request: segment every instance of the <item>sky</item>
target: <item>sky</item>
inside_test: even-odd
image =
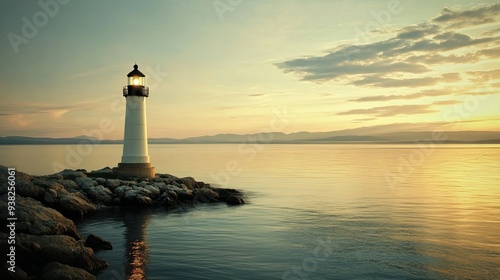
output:
[[[88,135],[105,139],[121,139],[123,135],[125,100],[121,92],[127,81],[126,76],[136,62],[145,75],[150,94],[147,100],[148,135],[152,138],[182,138],[223,133],[245,134],[272,131],[289,133],[303,131],[328,131],[367,127],[377,130],[411,131],[436,129],[449,130],[500,131],[500,3],[492,1],[375,0],[371,1],[302,0],[222,0],[132,1],[128,0],[86,1],[64,0],[7,0],[0,3],[0,60],[2,64],[0,72],[0,136],[65,137]]]

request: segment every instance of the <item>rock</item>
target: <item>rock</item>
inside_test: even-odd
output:
[[[191,177],[189,177],[179,178],[178,182],[183,184],[188,188],[191,190],[195,189],[197,187],[197,183],[195,179]]]
[[[113,196],[113,192],[101,185],[97,185],[99,186],[91,187],[87,192],[88,196],[95,201],[99,203],[102,203],[106,205],[111,205],[114,198]]]
[[[245,201],[240,197],[238,196],[232,195],[228,197],[226,201],[227,205],[241,205],[245,203]]]
[[[137,201],[139,205],[144,206],[152,206],[153,204],[153,202],[151,198],[147,196],[139,195],[136,197],[136,201]]]
[[[50,181],[55,180],[60,180],[64,179],[62,175],[57,173],[55,174],[47,175],[43,176],[39,176],[40,179],[41,177],[41,179]]]
[[[80,268],[62,264],[58,262],[50,262],[44,266],[42,273],[42,279],[45,280],[95,280],[96,278],[94,275]]]
[[[219,196],[221,200],[225,200],[230,196],[234,195],[238,196],[241,195],[240,191],[236,190],[237,189],[223,188],[213,188],[215,191],[219,193]]]
[[[158,197],[160,194],[161,193],[159,188],[157,186],[151,185],[147,185],[143,188],[145,189],[149,191],[150,191],[150,192],[154,197]],[[153,198],[152,196],[151,198]]]
[[[219,200],[219,194],[213,190],[208,188],[204,188],[202,189],[198,189],[193,192],[194,197],[193,198],[193,203],[207,203],[218,202]]]
[[[118,187],[121,185],[121,181],[118,179],[107,179],[105,184],[104,185],[112,191],[113,191]]]
[[[16,194],[17,194],[24,197],[30,197],[36,199],[41,199],[45,193],[45,189],[39,186],[35,185],[31,182],[23,179],[16,179]]]
[[[24,253],[16,256],[21,261],[27,258],[35,258],[35,265],[38,267],[42,267],[46,264],[54,261],[76,267],[84,269],[88,271],[97,271],[107,266],[106,262],[96,257],[92,249],[84,246],[83,242],[79,242],[67,235],[43,235],[39,236],[24,234],[22,233],[17,235],[17,244],[25,248],[29,248],[34,243],[38,244],[38,251],[24,252],[31,255],[25,257]]]
[[[32,185],[33,184],[41,187],[45,189],[48,189],[52,187],[54,182],[49,181],[41,178],[36,178],[31,181]]]
[[[97,211],[97,209],[94,205],[87,201],[85,196],[79,192],[75,193],[63,194],[59,200],[59,208],[61,212],[67,216],[71,217],[82,218]]]
[[[126,192],[131,190],[133,189],[129,186],[124,185],[115,189],[114,192],[120,199],[124,199],[125,195]]]
[[[56,182],[60,184],[69,192],[73,192],[80,189],[80,186],[73,180],[69,180],[63,179],[65,180],[56,180]]]
[[[6,183],[8,180],[8,175],[9,177],[8,171],[8,167],[1,165],[0,166],[0,183]],[[31,181],[32,179],[33,178],[29,175],[20,171],[16,170],[16,180],[22,179],[27,181]]]
[[[184,184],[181,184],[182,187],[177,186],[173,185],[169,185],[161,186],[160,189],[162,192],[166,192],[171,193],[169,192],[174,192],[176,196],[176,199],[185,200],[190,200],[193,198],[193,194],[192,190],[188,189]]]
[[[56,182],[50,182],[50,183],[47,188],[46,186],[46,191],[43,197],[43,198],[42,202],[46,205],[56,208],[59,202],[59,198],[63,195],[68,193],[64,187],[60,184]]]
[[[80,171],[77,171],[66,169],[62,171],[58,173],[56,173],[62,175],[64,180],[74,180],[77,178],[82,177],[86,177],[88,176],[84,173]]]
[[[92,248],[94,251],[103,250],[112,250],[113,248],[111,243],[98,236],[91,234],[87,237],[87,238],[85,242],[85,246]]]
[[[35,235],[58,234],[68,235],[77,239],[81,239],[74,223],[56,210],[51,208],[46,207],[41,203],[31,198],[24,198],[16,194],[16,214],[17,218],[16,229],[16,233],[26,233]],[[8,198],[6,194],[0,197],[0,219],[4,221],[7,219],[7,202]]]
[[[9,267],[6,261],[3,266],[3,267],[0,268],[0,279],[10,279],[15,280],[20,279],[18,280],[24,279],[28,279],[28,276],[26,272],[22,270],[19,266],[16,265],[15,268],[15,272],[12,272],[8,270]]]
[[[113,176],[113,172],[111,168],[110,167],[106,167],[101,169],[92,171],[88,173],[88,176],[95,177],[103,177],[107,178],[111,176]]]
[[[96,183],[92,178],[84,177],[79,177],[75,179],[75,181],[82,190],[86,191],[91,187],[96,185]]]
[[[50,189],[44,193],[43,201],[45,204],[52,205],[59,200],[57,198],[57,192],[54,190]]]
[[[99,185],[105,185],[107,180],[103,178],[97,177],[99,178],[95,178],[96,183]]]
[[[132,189],[126,192],[125,193],[123,199],[131,203],[131,205],[151,206],[152,204],[152,199],[148,196],[143,193],[146,192],[142,189]]]

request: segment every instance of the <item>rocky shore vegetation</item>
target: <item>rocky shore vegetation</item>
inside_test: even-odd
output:
[[[245,203],[239,190],[224,188],[216,188],[190,177],[180,178],[167,174],[158,174],[153,178],[148,179],[134,178],[115,178],[111,168],[106,167],[100,170],[88,172],[84,170],[65,170],[55,174],[43,176],[35,176],[16,171],[15,183],[15,270],[8,270],[9,255],[2,253],[1,260],[4,265],[0,273],[0,279],[50,279],[54,280],[67,279],[96,279],[95,273],[107,267],[107,262],[95,256],[94,250],[112,250],[112,244],[93,234],[84,239],[77,230],[74,222],[107,207],[163,207],[167,210],[193,206],[200,203],[225,203],[229,205],[239,205]],[[8,168],[0,165],[0,219],[8,222],[9,214],[8,207],[9,197]],[[6,225],[0,231],[0,252],[9,252],[12,245],[9,238],[12,233]]]

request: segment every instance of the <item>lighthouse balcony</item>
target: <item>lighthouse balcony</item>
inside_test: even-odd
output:
[[[124,86],[123,89],[123,96],[143,96],[148,97],[149,95],[149,87],[139,86],[141,87],[129,86]]]

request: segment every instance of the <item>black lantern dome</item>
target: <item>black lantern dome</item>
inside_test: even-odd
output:
[[[139,96],[143,96],[148,97],[149,95],[149,88],[144,86],[145,84],[145,76],[142,72],[138,70],[138,65],[136,64],[133,66],[135,70],[133,70],[127,74],[128,79],[127,84],[128,85],[123,88],[123,95],[126,96],[132,96],[130,95]]]

